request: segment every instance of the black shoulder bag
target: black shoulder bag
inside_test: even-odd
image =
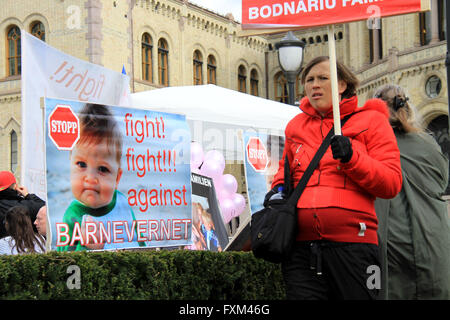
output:
[[[254,213],[251,218],[251,244],[252,250],[255,256],[274,263],[279,263],[285,260],[289,257],[297,232],[297,203],[312,174],[329,146],[333,135],[334,127],[332,127],[313,158],[293,192],[291,193],[289,166],[287,155],[286,154],[284,173],[284,188],[290,196],[284,199],[270,201],[266,208]],[[351,115],[347,115],[341,123],[342,127]]]

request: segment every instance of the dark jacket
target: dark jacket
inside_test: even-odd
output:
[[[403,186],[401,192],[394,198],[389,200],[377,199],[375,206],[379,222],[379,235],[382,263],[382,294],[384,299],[439,299],[446,300],[450,299],[450,221],[447,210],[447,203],[442,197],[447,187],[449,165],[447,159],[436,142],[430,135],[423,133],[418,134],[414,133],[402,134],[396,133],[397,139],[401,155],[401,162],[403,177]]]
[[[15,206],[24,206],[28,208],[30,217],[33,225],[33,229],[37,232],[37,230],[34,224],[37,214],[40,208],[45,205],[45,201],[44,201],[34,194],[29,194],[25,197],[24,197],[16,191],[12,189],[7,189],[0,192],[0,238],[7,236],[6,231],[4,224],[6,212],[11,208]]]

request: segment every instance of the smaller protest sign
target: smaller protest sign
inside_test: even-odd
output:
[[[228,243],[228,237],[226,229],[219,207],[214,186],[213,179],[199,174],[191,173],[192,193],[192,245],[186,248],[194,250],[223,251]]]
[[[279,160],[280,160],[283,152],[284,144],[284,138],[280,136],[263,134],[263,133],[244,132],[245,160],[245,173],[247,184],[247,191],[251,212],[252,214],[262,209],[265,195],[271,188],[271,186],[274,176],[278,171]],[[255,159],[259,159],[259,164],[255,165]],[[253,145],[253,150],[248,147]]]
[[[246,148],[246,157],[249,163],[255,171],[260,172],[264,172],[266,169],[269,162],[268,156],[267,154],[267,150],[265,146],[262,142],[259,137],[251,137],[247,143]]]

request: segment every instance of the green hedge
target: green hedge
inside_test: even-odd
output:
[[[0,299],[140,299],[163,300],[173,299],[206,300],[243,300],[264,299],[273,300],[284,299],[285,295],[280,266],[255,258],[252,253],[238,252],[229,252],[217,253],[201,251],[175,250],[147,251],[86,252],[34,254],[10,256],[0,256]],[[68,289],[67,282],[74,273],[67,273],[70,265],[79,266],[81,289]]]

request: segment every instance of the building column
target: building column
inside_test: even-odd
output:
[[[86,25],[88,26],[88,30],[86,36],[86,40],[88,40],[88,46],[86,49],[86,53],[89,58],[89,62],[103,66],[102,61],[103,55],[102,42],[103,38],[102,31],[103,21],[101,16],[103,7],[101,1],[90,0],[85,1],[85,9],[87,9],[87,17],[85,21]]]
[[[380,59],[380,45],[379,47],[380,35],[381,29],[372,29],[372,34],[373,44],[372,42],[373,48],[373,63],[377,63]]]

